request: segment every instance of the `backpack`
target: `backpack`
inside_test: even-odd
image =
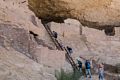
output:
[[[53,32],[54,37],[57,38],[58,35],[57,32]]]
[[[90,69],[91,67],[90,62],[88,61],[85,62],[86,69]]]
[[[71,47],[67,46],[67,50],[71,53],[73,53],[73,51]]]
[[[82,68],[82,62],[78,60],[78,67]]]

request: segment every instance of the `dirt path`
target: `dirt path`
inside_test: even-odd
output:
[[[98,77],[98,75],[94,75],[93,74],[92,79],[88,78],[88,79],[85,78],[85,76],[80,78],[79,80],[95,80],[99,80]],[[105,80],[105,79],[104,78],[104,80]]]

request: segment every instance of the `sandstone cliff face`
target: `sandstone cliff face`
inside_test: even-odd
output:
[[[120,1],[118,0],[74,0],[76,1],[72,0],[43,0],[45,1],[41,0],[28,0],[29,2],[29,8],[33,11],[34,11],[37,16],[42,19],[49,20],[47,21],[52,21],[52,20],[57,22],[58,20],[58,23],[61,19],[62,20],[66,18],[73,18],[79,20],[83,25],[87,25],[88,27],[99,28],[97,29],[102,29],[106,27],[111,27],[109,26],[113,27],[120,26],[120,9],[119,4],[120,6]]]
[[[63,52],[55,50],[55,47],[53,43],[49,37],[40,20],[35,16],[33,12],[29,10],[27,0],[0,0],[0,52],[1,50],[0,57],[1,55],[0,60],[1,61],[0,68],[0,75],[1,79],[0,80],[56,80],[55,76],[54,75],[54,71],[57,69],[54,66],[55,66],[59,67],[59,69],[64,65],[65,57]],[[52,63],[52,61],[56,61],[54,65],[52,64],[48,64],[46,60],[50,60],[51,59],[50,63],[51,62]],[[55,56],[59,55],[56,53],[60,53],[61,55],[61,56],[55,57],[50,57],[56,54]],[[59,63],[58,64],[56,58],[58,58]],[[64,59],[61,62],[61,57]],[[43,50],[44,51],[41,51],[41,47]],[[54,54],[51,54],[48,53],[53,53],[54,51]],[[44,58],[40,58],[43,56],[44,56]],[[47,49],[46,52],[44,49]],[[46,54],[49,54],[49,56],[48,58],[48,55]],[[39,49],[36,48],[40,47],[39,48]],[[38,55],[40,54],[41,56]],[[22,55],[22,59],[21,57]]]
[[[63,51],[60,51],[56,50],[55,46],[51,40],[48,34],[41,23],[41,20],[36,17],[33,12],[29,10],[28,6],[28,1],[26,0],[0,0],[0,55],[0,76],[1,80],[56,80],[54,76],[54,70],[62,68],[64,68],[71,71],[72,68],[71,68],[70,64],[65,61],[65,56]],[[89,27],[92,27],[102,29],[109,26],[118,26],[119,24],[119,1],[117,0],[100,0],[102,1],[94,0],[75,0],[77,1],[69,0],[29,0],[29,6],[36,14],[39,18],[51,21],[52,20],[60,22],[64,19],[69,17],[72,18],[77,19],[83,24],[89,25]],[[119,48],[120,50],[120,45],[119,41],[115,41],[110,41],[105,38],[109,37],[105,35],[102,31],[85,27],[82,31],[84,35],[80,35],[81,31],[80,26],[84,27],[78,22],[77,23],[72,20],[71,19],[70,23],[66,21],[62,24],[52,23],[51,24],[50,28],[55,31],[58,32],[58,40],[62,43],[64,43],[64,46],[70,46],[73,48],[74,52],[72,55],[75,61],[79,55],[81,55],[87,58],[90,58],[94,56],[97,58],[101,58],[106,64],[113,65],[119,63],[120,59],[120,54]],[[114,36],[109,39],[114,39],[114,37],[117,37],[117,40],[119,40],[119,33],[115,33],[117,34]],[[85,42],[87,42],[87,46],[86,44]]]
[[[21,53],[22,53],[30,58],[33,58],[32,55],[35,51],[35,49],[37,45],[38,44],[34,41],[36,40],[33,40],[33,37],[31,37],[28,31],[22,28],[17,28],[20,26],[10,24],[6,24],[2,23],[4,24],[0,24],[0,46],[1,46],[9,50],[11,49],[9,48],[12,48]]]
[[[13,49],[9,50],[9,51],[5,49],[0,47],[0,80],[55,80],[57,79],[53,76],[55,75],[49,74],[45,71],[46,69],[45,67],[35,62],[22,54],[18,52]]]

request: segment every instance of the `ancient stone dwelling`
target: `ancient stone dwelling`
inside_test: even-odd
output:
[[[76,59],[81,56],[87,59],[93,59],[99,63],[103,62],[105,67],[105,80],[120,80],[120,23],[120,0],[0,0],[0,80],[58,80],[55,76],[56,71],[60,72],[62,68],[66,73],[72,72],[77,68],[76,63]],[[72,47],[73,53],[69,56],[65,48],[61,48],[61,43],[64,47],[68,46]],[[58,34],[58,38],[55,40],[51,33],[52,31],[56,31]],[[93,80],[98,80],[98,76],[93,70]],[[84,59],[80,59],[81,60],[84,64]]]

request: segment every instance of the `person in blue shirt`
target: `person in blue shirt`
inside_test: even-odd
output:
[[[87,79],[89,75],[89,79],[90,77],[92,80],[91,70],[91,64],[89,60],[86,60],[85,63],[86,75]]]

